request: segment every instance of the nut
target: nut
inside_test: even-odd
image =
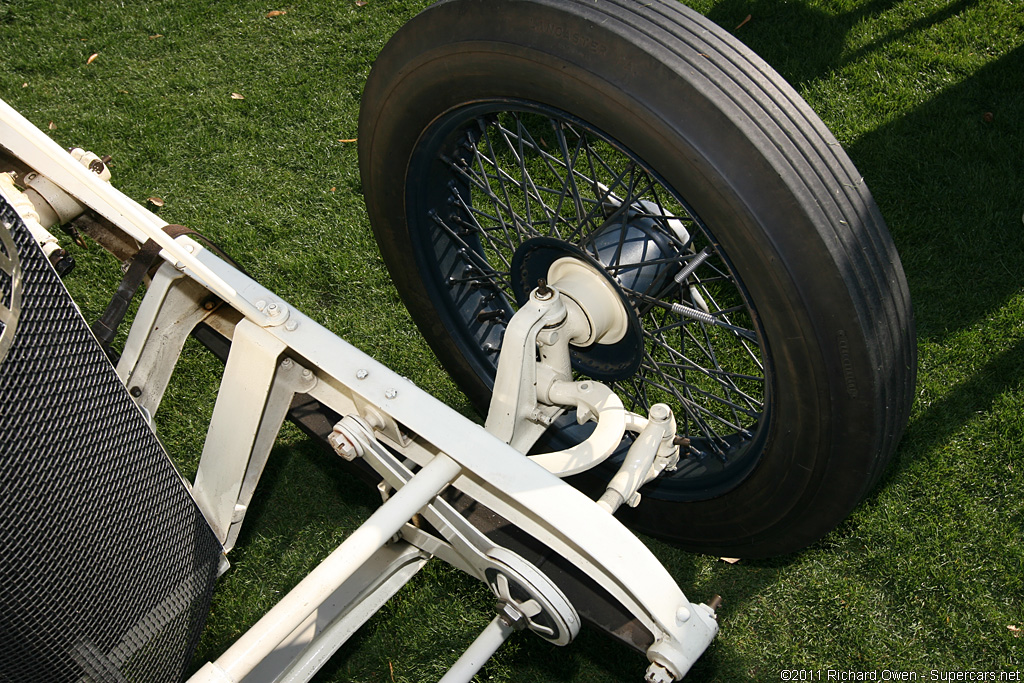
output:
[[[646,675],[644,680],[648,683],[672,683],[675,679],[663,665],[656,663],[652,663],[648,668]]]
[[[354,443],[344,434],[335,430],[328,438],[328,441],[331,446],[341,457],[347,461],[353,461],[359,454],[358,449]]]

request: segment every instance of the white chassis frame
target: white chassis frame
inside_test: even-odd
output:
[[[650,550],[608,512],[624,501],[635,505],[637,488],[649,475],[653,461],[670,466],[666,444],[675,426],[654,428],[672,418],[662,413],[647,420],[624,412],[616,396],[596,383],[583,387],[531,358],[544,326],[527,322],[521,347],[498,371],[514,379],[498,383],[515,396],[495,401],[508,409],[503,418],[493,409],[486,431],[342,340],[185,235],[174,240],[161,230],[168,224],[106,183],[0,100],[0,143],[17,159],[138,242],[157,241],[163,261],[136,316],[117,371],[147,416],[156,411],[187,334],[203,320],[231,340],[231,347],[192,494],[226,551],[231,549],[271,447],[295,393],[305,393],[346,417],[331,440],[343,457],[363,456],[383,477],[386,502],[334,552],[228,650],[193,676],[191,682],[307,681],[350,635],[434,555],[488,582],[509,609],[498,616],[442,680],[467,682],[514,628],[526,625],[559,645],[569,641],[579,628],[578,615],[548,578],[513,553],[497,547],[436,495],[450,485],[474,498],[567,559],[620,603],[653,637],[647,681],[681,679],[718,632],[712,608],[691,603]],[[634,458],[634,473],[622,471],[620,497],[605,495],[600,506],[507,443],[525,451],[536,436],[520,436],[527,421],[543,425],[558,410],[536,404],[543,391],[561,396],[557,400],[599,417],[597,450],[603,450],[627,428],[640,432],[644,450]],[[562,473],[578,471],[579,460],[600,460],[590,441],[543,464]],[[446,537],[442,540],[424,533],[407,522],[421,513]],[[526,588],[534,599],[516,604],[507,592],[510,580]],[[534,394],[529,391],[538,371],[547,378]],[[537,320],[550,313],[538,302]],[[210,294],[226,304],[210,307]]]

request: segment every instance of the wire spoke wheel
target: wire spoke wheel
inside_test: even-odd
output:
[[[426,284],[439,304],[448,308],[463,337],[464,353],[477,354],[479,363],[494,372],[505,325],[535,283],[513,266],[541,238],[557,253],[559,244],[584,252],[614,280],[641,334],[616,348],[574,349],[574,364],[578,375],[604,380],[622,397],[628,409],[645,415],[652,404],[663,402],[674,408],[684,446],[674,495],[709,496],[715,491],[714,482],[737,477],[757,450],[746,447],[753,442],[765,408],[765,368],[763,347],[740,284],[696,213],[627,148],[567,113],[529,102],[505,102],[475,106],[450,112],[428,132],[413,162],[413,173],[426,178],[410,200],[418,215],[428,215],[412,248],[431,251],[437,267]],[[577,428],[571,438],[586,438]]]
[[[908,416],[916,370],[913,318],[905,278],[887,228],[860,174],[815,114],[774,71],[719,27],[672,0],[443,0],[403,27],[379,55],[361,100],[359,144],[361,176],[371,223],[396,287],[441,363],[481,411],[488,407],[505,326],[554,261],[570,255],[604,274],[626,313],[622,338],[571,349],[574,373],[609,384],[638,414],[663,401],[676,412],[682,456],[679,469],[644,486],[640,505],[617,512],[629,525],[687,548],[744,558],[790,552],[818,539],[845,517],[878,480],[894,450]],[[586,438],[589,428],[564,415],[535,450],[565,447]],[[617,465],[616,457],[570,481],[589,493],[600,492]]]

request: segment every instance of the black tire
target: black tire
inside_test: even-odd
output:
[[[859,173],[815,114],[769,66],[711,22],[676,2],[620,0],[453,0],[430,7],[396,34],[377,60],[364,92],[358,145],[363,187],[376,238],[400,294],[441,362],[479,408],[487,408],[503,321],[532,284],[529,259],[570,241],[616,276],[634,311],[634,346],[574,353],[576,371],[610,383],[640,412],[657,399],[671,404],[691,447],[678,472],[645,486],[640,506],[620,513],[634,527],[693,550],[739,557],[760,557],[798,550],[829,532],[864,497],[888,463],[908,417],[916,371],[913,319],[904,275],[890,236]],[[609,251],[613,222],[656,254],[642,292]],[[705,247],[711,256],[678,287],[671,278]],[[698,307],[698,296],[718,324],[678,313]],[[610,473],[607,467],[578,480],[585,489]],[[559,237],[554,241],[522,240],[540,234]],[[674,217],[686,230],[666,228]],[[515,171],[502,176],[499,163]]]

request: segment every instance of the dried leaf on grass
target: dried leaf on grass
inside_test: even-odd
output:
[[[742,27],[752,19],[752,15],[748,14],[745,19],[739,23],[736,27],[736,29],[738,29]]]
[[[90,64],[97,59],[98,55],[98,53],[94,53],[89,56],[87,60],[87,64]]]
[[[287,10],[272,10],[267,13],[265,17],[271,18],[287,14]]]
[[[1020,637],[1021,633],[1021,628],[1015,625],[1008,625],[1007,628],[1012,632],[1015,637]]]
[[[740,558],[721,557],[720,560],[725,562],[729,564],[735,564],[739,562],[741,558]]]
[[[157,207],[162,207],[165,203],[163,199],[159,197],[148,197],[146,201]]]
[[[57,125],[53,121],[49,121],[48,126],[49,130],[55,130],[57,129]]]
[[[355,3],[357,7],[363,7],[367,5],[367,0],[356,0],[356,2]]]
[[[230,96],[233,99],[239,100],[243,100],[246,98],[241,94],[236,92],[232,92]]]
[[[340,139],[337,141],[344,143],[353,143],[357,142],[357,138],[352,138],[350,139]]]

